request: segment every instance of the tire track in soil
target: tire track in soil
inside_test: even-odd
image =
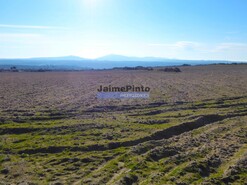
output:
[[[188,122],[187,122],[174,126],[168,128],[154,133],[149,136],[148,136],[134,140],[122,142],[115,142],[109,143],[106,145],[99,145],[97,144],[88,146],[80,147],[59,146],[59,147],[55,146],[51,146],[46,148],[30,149],[22,150],[17,153],[21,154],[24,153],[28,154],[45,153],[58,153],[62,152],[66,149],[72,152],[80,152],[101,151],[110,150],[115,149],[121,147],[129,147],[137,145],[141,143],[153,140],[156,140],[167,139],[181,134],[204,126],[210,124],[229,118],[247,115],[247,113],[243,113],[245,114],[236,114],[220,116],[221,115],[213,115],[215,114],[202,116],[194,121]]]

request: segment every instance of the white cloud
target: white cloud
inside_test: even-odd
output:
[[[178,42],[170,43],[162,43],[148,44],[149,50],[156,54],[157,56],[159,55],[163,57],[173,58],[188,59],[197,59],[201,60],[205,59],[214,60],[233,60],[246,61],[247,59],[247,43],[236,43],[232,42],[224,43],[204,43],[189,41],[176,41]]]
[[[5,43],[12,43],[21,42],[26,43],[32,41],[38,40],[42,40],[43,36],[39,34],[27,33],[0,33],[0,42]]]
[[[64,27],[60,27],[46,26],[42,26],[26,25],[12,25],[4,24],[0,24],[0,28],[5,28],[20,29],[68,29]]]
[[[30,45],[51,44],[55,44],[55,42],[54,40],[50,38],[45,35],[41,34],[27,33],[0,33],[0,41],[1,45],[19,45],[21,46]],[[60,44],[62,43],[58,43],[56,44]]]
[[[209,44],[196,42],[188,41],[180,41],[170,44],[165,43],[147,44],[150,46],[154,46],[165,49],[172,50],[195,50],[201,52],[220,52],[232,50],[247,50],[247,43],[225,43]]]
[[[25,33],[24,34],[20,33],[0,33],[0,39],[3,38],[7,38],[5,39],[12,38],[29,38],[40,37],[41,35],[39,34]]]
[[[154,46],[163,47],[167,49],[179,49],[192,50],[197,49],[199,48],[201,44],[197,42],[187,41],[178,41],[178,42],[170,44],[162,43],[149,44],[149,46]]]
[[[230,50],[246,50],[247,52],[247,44],[243,43],[222,43],[218,44],[215,48],[215,49],[212,50],[212,52],[220,52]]]
[[[200,47],[200,44],[196,42],[184,41],[178,41],[180,42],[176,42],[174,45],[175,47],[184,49],[188,50],[192,50],[197,49]]]

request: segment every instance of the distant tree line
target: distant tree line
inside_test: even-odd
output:
[[[19,70],[14,66],[13,66],[8,69],[0,69],[0,72],[19,72]]]
[[[151,67],[145,67],[141,66],[137,66],[135,67],[116,67],[112,69],[116,69],[127,70],[149,70],[147,71],[155,70]]]
[[[165,68],[159,69],[159,71],[168,72],[181,72],[181,70],[177,67],[167,67]]]
[[[13,66],[8,69],[0,69],[0,72],[42,72],[51,71],[53,70],[41,69],[22,69],[20,70],[16,68],[18,67],[15,66]]]
[[[153,70],[165,72],[181,72],[181,70],[177,67],[168,67],[156,69],[152,67],[148,67],[139,66],[135,67],[120,67],[114,68],[112,69],[121,70],[140,70],[153,71]]]

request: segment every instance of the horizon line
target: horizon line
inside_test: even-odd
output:
[[[102,61],[117,61],[119,60],[115,60],[109,59],[111,60],[104,60],[99,58],[101,58],[113,55],[123,57],[142,59],[149,58],[159,59],[161,61],[151,61],[153,60],[147,61],[139,61],[141,62],[162,62],[162,60],[173,60],[190,61],[215,61],[232,62],[247,62],[247,60],[236,60],[218,59],[188,59],[174,58],[170,58],[151,56],[147,56],[143,57],[133,56],[122,55],[114,54],[110,54],[108,55],[104,55],[99,57],[93,58],[87,58],[80,56],[75,55],[57,56],[42,56],[32,57],[28,57],[10,58],[12,57],[4,58],[0,58],[0,60],[27,60],[38,59],[42,59],[62,58],[60,59],[67,57],[76,57],[79,59],[73,59],[76,60],[98,60],[100,59]],[[134,61],[138,61],[139,60],[132,60]]]

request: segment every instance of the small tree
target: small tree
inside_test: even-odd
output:
[[[13,72],[18,72],[17,67],[13,66],[9,69]]]

